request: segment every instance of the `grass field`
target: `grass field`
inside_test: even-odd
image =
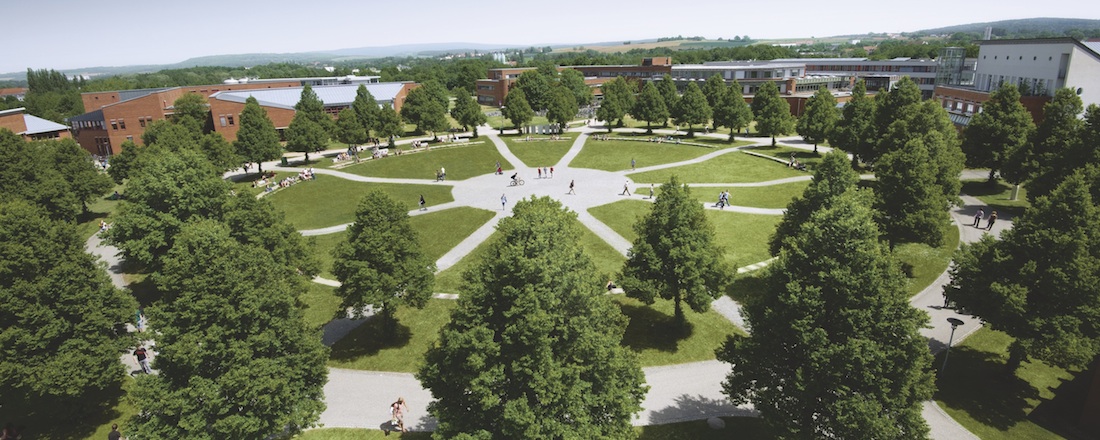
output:
[[[353,222],[358,202],[370,191],[379,190],[406,206],[409,210],[416,209],[420,194],[424,195],[428,207],[453,201],[450,186],[373,183],[354,182],[335,177],[320,175],[316,180],[299,183],[268,196],[273,204],[285,212],[287,221],[298,229],[312,229]]]
[[[329,322],[335,317],[340,305],[340,300],[335,294],[335,288],[333,287],[311,282],[307,285],[307,290],[302,293],[300,297],[300,301],[303,308],[304,319],[309,327],[319,327]]]
[[[512,153],[516,155],[527,167],[554,166],[567,153],[578,135],[574,133],[564,133],[559,140],[550,141],[546,135],[531,135],[539,140],[525,141],[526,135],[507,135],[500,137],[508,146]]]
[[[688,183],[737,183],[766,181],[785,178],[810,175],[805,172],[792,169],[780,163],[738,152],[729,152],[703,162],[658,170],[629,174],[630,178],[636,182],[653,183],[661,184],[668,181],[671,176],[676,175],[681,182]]]
[[[960,237],[958,228],[952,225],[944,231],[944,244],[936,248],[923,244],[910,243],[898,245],[894,250],[896,258],[901,262],[903,270],[909,278],[906,288],[910,295],[915,295],[933,283],[948,267],[955,251],[959,245]]]
[[[761,187],[733,187],[727,188],[705,187],[692,187],[693,193],[699,201],[714,205],[717,201],[719,192],[727,189],[730,193],[729,201],[731,205],[773,209],[779,209],[786,208],[793,198],[801,196],[809,183],[809,180],[799,182],[765,186]]]
[[[614,300],[630,321],[623,338],[623,344],[639,355],[639,363],[644,367],[676,364],[715,359],[715,350],[731,335],[745,335],[730,322],[712,309],[703,313],[692,312],[685,304],[686,329],[680,329],[675,321],[672,300],[657,299],[653,305],[647,305],[638,300],[621,295],[614,295]]]
[[[333,367],[377,371],[416,372],[423,360],[423,355],[432,344],[437,340],[440,328],[449,321],[451,312],[457,305],[457,301],[442,299],[431,299],[423,310],[410,307],[399,308],[396,314],[397,323],[394,338],[381,338],[384,320],[379,318],[371,318],[333,345],[328,365]]]
[[[1008,357],[1007,349],[1013,338],[999,331],[983,328],[952,348],[946,370],[938,376],[935,400],[949,415],[981,439],[1026,440],[1062,439],[1066,438],[1048,430],[1050,422],[1036,416],[1036,409],[1042,405],[1052,405],[1051,400],[1062,393],[1074,393],[1074,387],[1069,382],[1082,373],[1053,367],[1038,361],[1024,362],[1014,377],[1006,375],[1004,365]],[[938,368],[942,366],[944,353],[940,353],[934,365]],[[1074,411],[1049,411],[1080,414],[1080,406]],[[1077,388],[1085,387],[1084,383],[1078,383]]]
[[[392,156],[378,160],[372,160],[345,167],[340,171],[371,177],[423,179],[435,179],[436,173],[441,167],[445,168],[448,180],[461,180],[494,172],[497,160],[505,170],[513,168],[497,151],[493,143],[486,138],[480,138],[469,144],[439,144],[446,147],[433,147],[428,151]]]
[[[999,180],[990,185],[987,180],[972,180],[963,182],[961,192],[977,198],[988,205],[987,214],[990,209],[998,211],[1001,218],[1006,218],[1005,213],[1008,218],[1019,216],[1030,206],[1027,197],[1026,187],[1021,186],[1016,200],[1011,200],[1013,185]]]
[[[655,143],[636,141],[622,141],[618,140],[598,141],[590,138],[586,141],[583,149],[569,165],[573,167],[597,169],[608,171],[618,171],[630,169],[632,159],[636,160],[636,165],[640,167],[677,162],[692,159],[713,152],[711,148],[669,143]]]
[[[85,239],[89,238],[100,230],[100,221],[112,222],[111,218],[117,211],[120,202],[119,198],[114,197],[114,192],[123,193],[125,189],[123,185],[116,185],[113,190],[106,195],[97,198],[88,204],[86,212],[78,215],[76,227],[78,235]]]

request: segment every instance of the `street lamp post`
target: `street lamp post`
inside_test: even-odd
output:
[[[964,324],[964,321],[950,316],[947,320],[951,326],[951,331],[945,354],[944,362],[941,368],[941,375],[945,371],[947,364],[951,346],[953,342],[953,336],[956,328],[959,326]]]
[[[504,120],[505,118],[503,112],[505,108],[505,106],[501,105],[500,108],[500,114],[501,118],[500,125],[500,134],[503,135],[504,124]]]

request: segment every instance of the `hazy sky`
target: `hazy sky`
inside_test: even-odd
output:
[[[740,0],[669,0],[596,1],[590,0],[516,1],[406,0],[402,1],[202,0],[165,1],[151,0],[0,0],[6,40],[0,47],[0,73],[42,68],[69,69],[84,67],[176,63],[195,56],[263,52],[280,53],[416,43],[469,42],[518,46],[587,43],[681,35],[712,38],[748,35],[754,38],[787,38],[882,32],[902,32],[967,23],[1031,17],[1067,17],[1100,19],[1100,2],[1077,0],[1027,0],[909,1],[853,0],[834,2],[815,0],[791,0],[771,2]]]

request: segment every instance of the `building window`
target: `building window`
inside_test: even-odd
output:
[[[223,115],[219,115],[220,124],[223,128],[224,127],[227,125],[227,121],[225,116]]]
[[[124,119],[119,119],[119,128],[125,131],[126,127]]]
[[[234,116],[232,115],[228,115],[226,116],[228,123],[229,126],[233,126],[234,124]]]
[[[113,119],[110,122],[111,126],[113,130],[118,130],[118,125],[117,120]]]
[[[138,119],[140,127],[144,128],[145,126],[146,128],[146,119],[145,121],[144,117],[139,117],[139,119]]]

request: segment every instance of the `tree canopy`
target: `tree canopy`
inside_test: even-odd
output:
[[[711,302],[721,295],[730,271],[725,262],[722,249],[715,242],[714,229],[706,217],[703,207],[692,195],[689,187],[674,177],[662,186],[651,211],[633,226],[638,236],[632,246],[622,272],[622,286],[627,295],[651,305],[658,297],[674,301],[675,320],[682,325],[684,321],[683,302],[696,312],[707,311]]]
[[[805,141],[813,144],[815,154],[818,144],[825,141],[830,135],[839,117],[836,107],[836,99],[827,88],[821,86],[809,100],[804,113],[798,119],[796,127],[797,131]]]
[[[664,102],[657,87],[651,82],[646,82],[630,113],[636,119],[647,122],[647,133],[652,133],[652,127],[653,123],[659,121],[665,124],[670,115],[669,111]]]
[[[324,150],[333,131],[334,125],[332,118],[325,113],[323,103],[308,84],[302,90],[300,100],[295,106],[296,111],[286,131],[287,150],[305,153],[305,161],[309,162],[309,153]]]
[[[623,122],[622,119],[633,107],[634,103],[634,94],[637,88],[632,83],[620,76],[604,83],[601,88],[603,93],[603,100],[596,114],[597,119],[601,120],[606,122],[609,132],[613,123],[621,127]]]
[[[765,81],[759,88],[753,98],[751,106],[756,122],[756,131],[765,136],[770,136],[772,140],[772,146],[776,145],[776,136],[787,134],[795,129],[795,118],[791,115],[789,104],[779,94],[778,86],[773,81]]]
[[[96,170],[88,153],[71,140],[28,142],[7,129],[0,129],[0,190],[7,199],[23,199],[44,209],[52,219],[73,221],[82,211],[86,203],[107,192],[112,186],[109,178]]]
[[[502,111],[503,116],[510,120],[516,129],[521,129],[525,125],[534,117],[534,111],[527,101],[525,93],[520,89],[510,91],[506,97]],[[503,131],[503,125],[501,130]]]
[[[250,96],[247,100],[240,116],[239,128],[234,146],[239,156],[248,162],[255,162],[258,166],[258,172],[262,172],[262,162],[277,159],[282,155],[282,148],[279,142],[279,135],[272,122],[268,117],[265,109],[259,105],[254,97]]]
[[[713,118],[715,127],[728,127],[730,130],[729,139],[730,143],[734,141],[734,135],[744,127],[748,126],[752,121],[753,115],[749,106],[745,101],[741,93],[741,85],[735,80],[722,94],[717,101],[716,105],[713,109]]]
[[[1059,183],[1078,169],[1083,167],[1092,160],[1096,145],[1082,145],[1084,121],[1078,117],[1083,112],[1083,105],[1081,100],[1072,89],[1064,88],[1056,91],[1054,97],[1044,107],[1044,116],[1029,141],[1009,152],[1009,157],[1003,165],[1006,179],[1014,183],[1026,183],[1029,198],[1034,199],[1040,196],[1050,194]],[[1100,110],[1092,110],[1094,120]]]
[[[635,355],[621,343],[627,320],[605,294],[603,280],[580,244],[576,215],[563,208],[561,203],[546,197],[517,202],[512,215],[501,220],[498,229],[502,238],[490,244],[486,258],[465,273],[464,292],[448,324],[441,330],[439,341],[428,350],[417,377],[435,398],[428,410],[439,422],[435,435],[441,438],[513,439],[518,438],[632,438],[631,418],[640,408],[646,389]]]
[[[795,198],[787,205],[785,213],[769,243],[769,252],[774,256],[778,255],[783,242],[786,238],[796,235],[813,213],[830,206],[836,198],[845,193],[856,189],[860,177],[848,164],[847,156],[838,150],[834,150],[824,156],[823,160],[814,169],[813,178],[800,197]]]
[[[551,98],[547,113],[547,117],[550,122],[558,124],[559,132],[563,132],[567,128],[568,124],[577,114],[579,110],[574,96],[571,91],[561,86],[554,88],[551,94]]]
[[[989,168],[991,181],[1001,167],[1009,152],[1023,148],[1035,130],[1035,125],[1030,114],[1021,103],[1019,90],[1012,84],[1004,84],[990,95],[990,99],[982,104],[982,110],[972,118],[963,133],[962,147],[966,157],[966,165],[975,168]]]
[[[418,132],[423,133],[432,133],[437,138],[437,132],[446,130],[451,127],[446,118],[449,101],[446,90],[438,83],[433,80],[409,92],[404,103],[401,108],[401,115],[404,120],[415,125]]]
[[[356,91],[356,96],[353,101],[351,108],[355,113],[358,121],[369,138],[372,130],[377,130],[380,117],[380,108],[375,98],[364,84],[360,84]]]
[[[694,136],[694,125],[707,123],[710,119],[712,114],[712,109],[707,103],[707,98],[696,83],[692,82],[687,85],[683,94],[678,101],[678,109],[674,118],[677,125],[687,125],[688,134],[689,138]]]
[[[467,130],[472,129],[472,137],[478,138],[478,126],[485,124],[488,120],[487,116],[482,111],[473,96],[463,92],[464,89],[456,89],[456,98],[454,107],[451,111],[451,116]]]
[[[861,160],[871,164],[877,157],[875,153],[875,143],[878,136],[878,128],[875,124],[875,101],[866,96],[866,84],[864,80],[859,80],[853,89],[850,101],[843,106],[841,118],[836,122],[834,129],[828,137],[829,142],[833,147],[841,149],[853,155],[853,164],[857,164]]]

